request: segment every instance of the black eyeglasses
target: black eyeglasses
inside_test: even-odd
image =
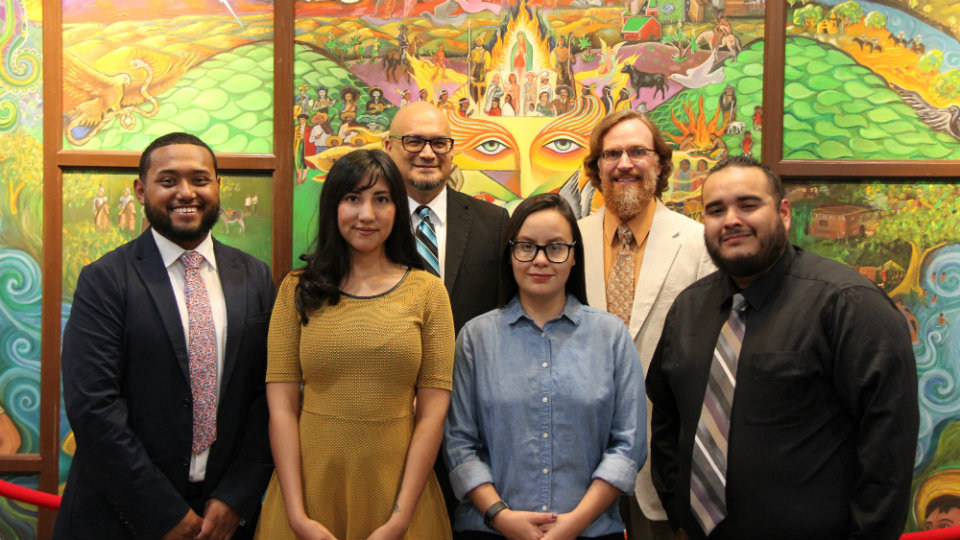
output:
[[[400,140],[403,148],[407,151],[413,153],[420,153],[428,142],[434,154],[445,154],[451,151],[454,145],[454,139],[449,137],[437,137],[428,139],[417,135],[410,135],[400,136],[390,135],[391,138]]]
[[[648,157],[655,155],[655,150],[639,146],[635,146],[624,149],[611,149],[602,151],[600,155],[601,159],[608,162],[619,162],[623,153],[626,152],[626,153],[630,160],[635,162],[644,160]]]
[[[544,245],[539,245],[531,242],[519,241],[521,242],[510,241],[513,257],[520,262],[529,262],[535,259],[541,249],[548,260],[553,263],[564,263],[569,257],[570,252],[576,242],[568,243],[564,243],[556,242]]]

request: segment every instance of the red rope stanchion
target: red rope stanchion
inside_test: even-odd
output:
[[[950,527],[910,533],[905,533],[901,535],[900,540],[960,540],[960,525]]]
[[[26,488],[0,479],[0,497],[7,498],[42,507],[56,510],[60,508],[61,496]]]

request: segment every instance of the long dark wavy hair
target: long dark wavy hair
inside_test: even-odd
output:
[[[340,284],[350,269],[351,260],[348,246],[340,232],[338,224],[338,206],[347,194],[361,192],[371,188],[382,178],[387,183],[391,199],[396,209],[392,230],[385,242],[385,253],[388,259],[397,264],[415,268],[423,268],[412,233],[407,196],[401,174],[387,152],[376,150],[356,150],[338,159],[328,172],[320,197],[317,236],[312,245],[312,251],[300,257],[306,264],[300,275],[295,295],[295,306],[304,325],[308,323],[310,313],[326,304],[335,306],[340,300]]]
[[[557,210],[569,224],[575,245],[573,249],[574,263],[566,283],[566,293],[574,295],[582,304],[588,305],[585,283],[584,256],[582,236],[574,214],[568,203],[556,193],[544,193],[525,200],[516,207],[508,224],[501,242],[501,264],[499,276],[499,291],[498,306],[503,307],[519,292],[512,265],[513,257],[509,242],[515,239],[524,222],[531,214],[546,210]]]

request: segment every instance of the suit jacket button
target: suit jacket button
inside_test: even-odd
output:
[[[190,399],[186,398],[184,398],[183,401],[183,407],[185,408],[189,408],[191,404],[191,403]]]
[[[181,465],[184,467],[188,467],[189,465],[189,460],[185,459],[181,461]]]

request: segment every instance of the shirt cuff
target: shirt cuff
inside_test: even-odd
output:
[[[607,482],[620,490],[626,495],[631,495],[634,493],[636,477],[638,473],[638,467],[635,461],[618,454],[605,454],[591,477],[593,479],[599,478]]]
[[[493,483],[493,478],[488,466],[478,459],[473,459],[463,463],[450,471],[450,481],[455,497],[460,501],[466,501],[466,494],[478,486],[487,483]]]

